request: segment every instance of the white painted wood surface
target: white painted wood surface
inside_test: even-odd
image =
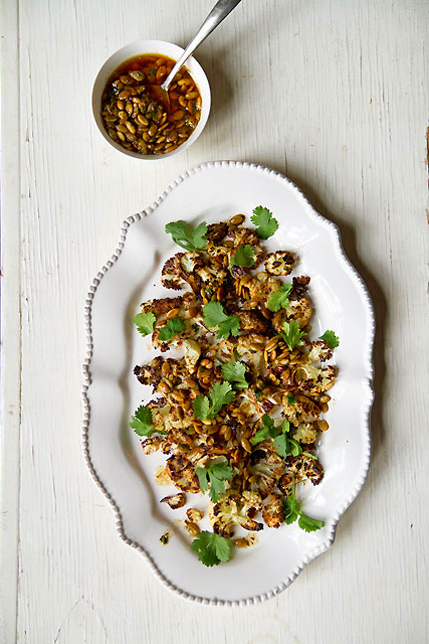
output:
[[[2,386],[0,560],[0,642],[58,643],[62,644],[232,642],[239,644],[428,642],[427,456],[428,324],[427,277],[428,243],[428,59],[429,3],[422,0],[343,1],[245,0],[201,48],[196,56],[210,76],[214,108],[205,132],[191,150],[173,159],[150,164],[128,159],[108,147],[94,127],[90,111],[91,83],[106,57],[121,46],[141,37],[157,37],[184,45],[212,5],[212,0],[162,0],[94,1],[1,0],[2,115]],[[186,602],[164,590],[139,555],[118,539],[111,509],[87,473],[81,446],[81,364],[86,350],[82,311],[89,283],[115,247],[122,219],[150,204],[181,171],[202,161],[236,159],[262,163],[286,174],[302,188],[318,210],[340,225],[347,254],[365,279],[374,300],[378,326],[375,352],[376,396],[373,417],[374,457],[365,489],[341,521],[333,548],[306,568],[290,588],[275,600],[246,609],[206,608]]]

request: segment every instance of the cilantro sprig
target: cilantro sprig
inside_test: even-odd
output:
[[[285,524],[293,524],[298,518],[298,524],[301,529],[307,532],[312,532],[320,529],[324,526],[324,522],[311,517],[302,512],[300,503],[296,498],[294,487],[293,493],[288,497],[283,500],[283,506],[285,514]]]
[[[281,427],[275,426],[273,419],[269,415],[265,414],[262,418],[262,427],[250,440],[253,446],[269,438],[273,438],[273,444],[278,455],[284,458],[289,454],[296,456],[300,455],[302,452],[302,448],[298,442],[289,436],[290,428],[290,421],[284,420]]]
[[[217,339],[227,339],[231,333],[235,338],[240,330],[239,316],[229,316],[225,314],[222,304],[219,302],[210,302],[203,307],[203,323],[210,328],[218,328],[217,335]]]
[[[339,339],[336,335],[332,330],[328,330],[322,335],[318,338],[326,342],[331,349],[333,349],[339,346]]]
[[[256,432],[256,433],[250,440],[251,444],[255,445],[269,438],[275,438],[278,434],[280,430],[276,427],[275,427],[273,419],[267,414],[264,414],[261,420],[262,424],[262,428]]]
[[[207,228],[207,224],[204,222],[201,223],[194,229],[192,225],[182,220],[168,223],[165,227],[165,232],[172,235],[174,242],[186,250],[191,251],[199,251],[206,247],[208,241],[206,237]]]
[[[130,426],[135,432],[138,436],[145,437],[151,437],[153,433],[165,434],[168,433],[162,430],[157,430],[153,428],[152,421],[152,413],[151,409],[145,406],[140,406],[132,417],[130,422]]]
[[[193,407],[196,418],[202,421],[216,417],[223,405],[230,403],[234,397],[236,392],[232,388],[230,383],[225,381],[221,383],[217,381],[212,387],[208,396],[197,395],[194,401]]]
[[[254,213],[251,217],[251,221],[257,226],[256,233],[261,239],[266,240],[275,233],[278,228],[278,224],[277,220],[273,217],[272,212],[267,208],[262,206],[258,206],[254,208],[253,213]]]
[[[290,350],[292,351],[298,346],[304,345],[302,339],[306,334],[305,332],[301,331],[299,325],[295,320],[291,320],[291,322],[285,322],[283,326],[283,331],[279,332],[281,336],[285,341]]]
[[[246,244],[246,245],[238,247],[235,253],[231,259],[231,265],[236,265],[241,267],[250,268],[254,265],[255,261],[254,256],[254,250],[252,246]]]
[[[183,321],[180,317],[175,317],[168,320],[166,325],[160,329],[158,337],[161,342],[169,341],[176,335],[184,331],[186,327]]]
[[[286,308],[289,303],[289,295],[292,289],[292,284],[283,284],[279,289],[279,290],[271,294],[268,299],[268,309],[273,312],[278,312],[282,308]]]
[[[192,551],[198,554],[198,559],[206,566],[210,567],[229,561],[232,556],[234,548],[231,540],[230,539],[208,531],[201,531],[193,541],[191,547]]]
[[[143,336],[149,335],[153,332],[156,319],[155,315],[151,312],[146,313],[139,313],[133,318],[133,322],[137,327],[138,332]]]
[[[233,384],[236,389],[243,389],[248,388],[249,385],[245,378],[246,370],[245,364],[238,361],[226,363],[222,365],[222,375],[225,380]]]
[[[207,464],[203,467],[197,467],[196,472],[200,485],[201,490],[203,493],[207,491],[209,482],[210,484],[210,490],[209,495],[212,502],[216,503],[225,492],[225,487],[224,482],[232,479],[233,471],[225,459],[221,460],[209,460]]]

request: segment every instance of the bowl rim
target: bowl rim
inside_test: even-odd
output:
[[[91,99],[92,114],[98,130],[103,137],[113,148],[127,156],[146,161],[155,161],[170,158],[185,151],[198,139],[206,124],[211,110],[211,89],[206,73],[198,61],[192,56],[187,60],[185,65],[198,87],[202,100],[202,106],[200,119],[194,131],[188,139],[174,150],[168,153],[153,155],[145,155],[126,149],[109,137],[100,116],[100,103],[102,94],[108,78],[119,65],[129,59],[139,55],[136,49],[141,50],[142,55],[151,53],[169,56],[177,59],[185,51],[180,45],[167,41],[155,39],[144,39],[134,41],[125,45],[110,55],[99,69],[92,86]]]

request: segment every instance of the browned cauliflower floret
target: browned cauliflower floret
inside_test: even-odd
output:
[[[247,275],[236,280],[236,288],[238,295],[242,297],[243,301],[243,308],[248,308],[252,309],[256,307],[263,308],[267,308],[267,303],[271,294],[279,290],[282,284],[281,280],[271,276],[267,273],[261,272],[255,276]]]
[[[178,509],[184,506],[186,501],[186,495],[182,492],[181,492],[174,495],[164,497],[160,502],[162,503],[166,503],[173,509]]]
[[[323,362],[328,360],[332,358],[333,352],[330,346],[326,342],[322,340],[318,340],[311,343],[309,352],[307,358],[308,362],[314,362],[318,361]]]
[[[167,469],[170,477],[178,489],[185,492],[196,493],[200,492],[200,487],[198,479],[196,475],[194,466],[183,456],[172,455],[167,461]]]
[[[310,396],[317,396],[326,392],[335,384],[335,380],[337,373],[335,366],[328,366],[324,368],[318,368],[311,365],[303,364],[294,372],[294,379],[297,389]]]
[[[265,318],[256,310],[252,311],[240,311],[239,314],[240,326],[240,330],[243,332],[259,334],[263,334],[267,332],[270,325],[266,318]]]
[[[248,482],[250,490],[258,492],[263,500],[267,498],[273,490],[277,481],[283,473],[284,469],[284,460],[274,451],[274,447],[270,444],[264,443],[263,447],[255,450],[251,455],[250,475]]]
[[[297,441],[303,444],[311,444],[315,442],[317,438],[318,434],[318,427],[316,423],[302,423],[292,431],[292,438]]]
[[[292,254],[286,251],[279,250],[271,253],[267,256],[265,263],[265,268],[268,273],[272,275],[281,276],[285,276],[290,274],[293,268],[295,262],[294,258]]]
[[[318,485],[321,481],[323,477],[323,469],[319,461],[304,454],[297,456],[288,456],[286,463],[286,474],[292,478],[295,483],[296,483],[302,480],[309,479],[313,485]]]
[[[228,226],[226,222],[222,222],[218,223],[210,224],[207,227],[206,238],[210,241],[214,242],[218,242],[222,240],[226,235],[228,231]]]
[[[193,290],[197,291],[193,274],[199,267],[203,266],[203,257],[201,253],[191,252],[180,252],[166,261],[161,273],[161,283],[167,288],[175,290],[180,290],[189,284]]]
[[[173,311],[185,313],[188,311],[195,297],[191,293],[187,293],[181,296],[170,298],[155,299],[144,303],[141,306],[142,313],[152,312],[157,319],[157,322],[162,322],[166,321]]]
[[[265,523],[268,527],[277,528],[284,522],[285,516],[282,500],[282,496],[276,494],[272,494],[268,502],[264,507],[262,515]]]
[[[282,405],[285,418],[294,425],[304,422],[308,422],[316,420],[319,416],[321,412],[319,404],[307,396],[295,391],[292,395],[288,392],[282,397]]]
[[[261,509],[261,499],[260,495],[254,492],[245,492],[241,495],[231,490],[223,495],[218,501],[209,508],[209,518],[215,532],[223,536],[231,536],[234,526],[237,525],[247,530],[258,531],[264,528],[262,524],[253,519]]]

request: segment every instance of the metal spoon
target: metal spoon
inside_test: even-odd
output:
[[[170,103],[168,92],[169,87],[177,73],[196,49],[229,14],[242,0],[218,0],[210,13],[207,17],[194,37],[188,45],[168,76],[162,84],[158,86],[151,86],[157,100],[163,104],[169,113]]]

